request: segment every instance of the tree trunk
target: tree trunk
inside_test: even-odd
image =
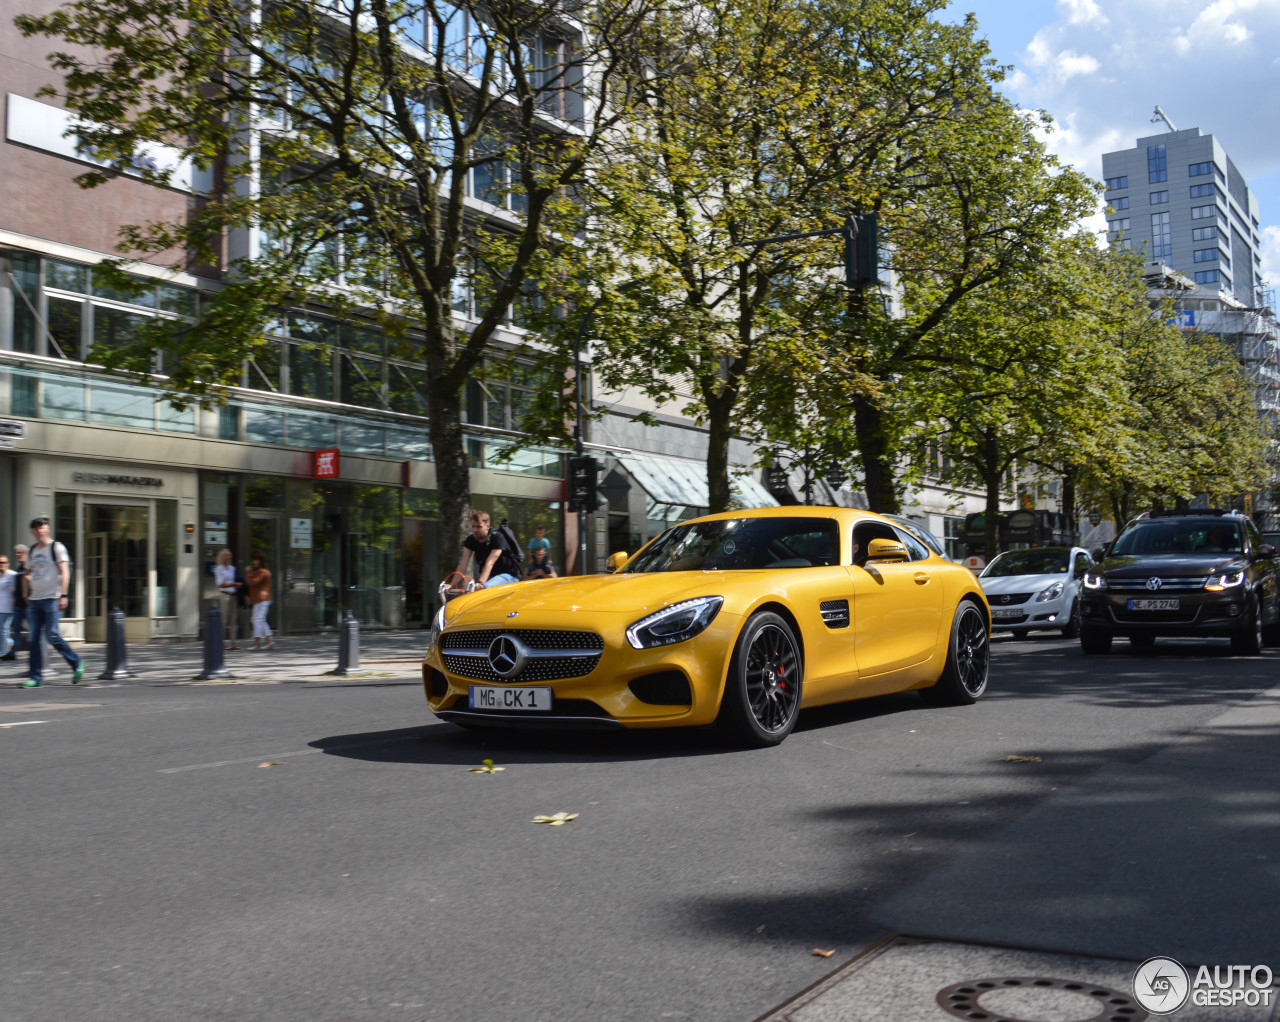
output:
[[[984,480],[986,493],[985,522],[985,559],[988,563],[1000,553],[999,532],[999,515],[1001,474],[998,462],[999,456],[999,448],[995,437],[989,436],[986,442],[984,454]]]
[[[1079,542],[1080,534],[1080,526],[1076,511],[1076,473],[1073,466],[1065,465],[1062,477],[1062,509],[1068,516],[1075,538],[1074,542]]]
[[[900,511],[900,504],[894,483],[894,468],[892,456],[884,435],[884,416],[882,410],[867,397],[859,396],[854,399],[854,423],[863,467],[864,489],[870,510],[878,512],[896,513]]]
[[[713,396],[704,393],[708,412],[708,424],[709,428],[707,462],[707,475],[709,499],[709,511],[713,513],[728,510],[731,498],[728,469],[732,411],[734,403],[734,392],[727,387]]]
[[[460,396],[445,386],[429,385],[430,419],[430,435],[436,470],[439,516],[439,573],[441,580],[456,567],[461,550],[461,543],[469,531],[470,498],[469,471],[462,428]]]

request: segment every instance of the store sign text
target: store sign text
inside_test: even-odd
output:
[[[162,488],[165,481],[160,477],[74,472],[71,480],[76,483],[93,484],[123,485]]]

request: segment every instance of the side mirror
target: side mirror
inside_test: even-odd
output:
[[[1255,552],[1258,558],[1275,558],[1277,554],[1277,550],[1275,546],[1264,542],[1257,547]]]
[[[619,551],[610,555],[606,561],[605,570],[608,573],[614,573],[622,569],[628,561],[629,557],[626,551]]]
[[[909,555],[906,546],[895,540],[880,538],[870,539],[868,546],[867,557],[868,561],[892,562],[909,560]]]

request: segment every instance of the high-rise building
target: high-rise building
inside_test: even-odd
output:
[[[1262,307],[1261,248],[1258,204],[1241,173],[1214,135],[1202,135],[1198,127],[1139,138],[1135,147],[1102,155],[1110,241],[1146,253],[1146,260],[1176,269],[1205,291],[1229,294],[1246,307]]]

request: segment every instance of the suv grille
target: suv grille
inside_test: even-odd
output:
[[[1202,590],[1208,580],[1208,576],[1189,576],[1167,577],[1153,574],[1140,577],[1107,578],[1107,588],[1114,591],[1135,592],[1149,592],[1155,595],[1167,591],[1179,591]],[[1148,590],[1147,580],[1152,577],[1161,579],[1161,584],[1158,590]]]

